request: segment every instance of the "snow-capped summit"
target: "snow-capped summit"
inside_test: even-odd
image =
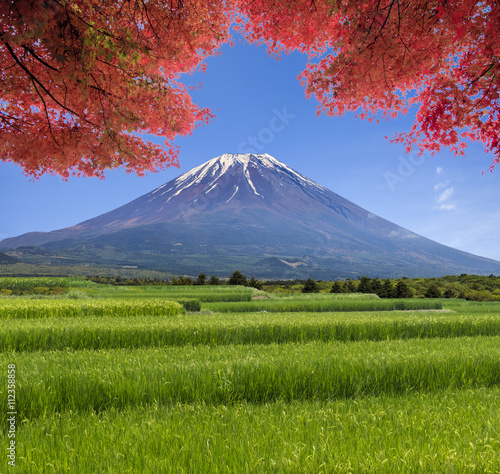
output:
[[[203,212],[227,207],[231,209],[242,208],[269,207],[279,209],[280,213],[287,212],[287,208],[294,207],[293,201],[306,202],[312,195],[324,200],[328,190],[294,170],[268,154],[232,154],[226,153],[192,169],[148,194],[147,201],[150,207],[155,207],[156,216],[148,212],[150,218],[169,215],[174,211],[177,217],[177,205],[181,204],[184,211],[195,212],[203,207]],[[132,203],[137,203],[139,207],[133,212],[142,213],[144,209],[142,205],[143,197]]]
[[[38,246],[83,253],[99,248],[125,253],[128,265],[149,261],[149,268],[173,265],[177,272],[196,274],[200,271],[215,271],[201,266],[199,259],[203,257],[205,264],[227,274],[240,266],[236,262],[253,261],[256,266],[253,272],[257,276],[277,277],[316,276],[322,277],[368,275],[432,275],[460,273],[500,273],[500,263],[446,247],[400,227],[373,214],[309,179],[268,154],[232,154],[226,153],[196,167],[120,208],[68,228],[46,233],[31,233],[1,241],[0,248],[15,248],[21,246]]]
[[[234,184],[231,199],[238,193],[245,194],[245,190],[251,192],[255,195],[264,198],[263,189],[259,193],[258,186],[264,173],[274,172],[278,178],[292,177],[303,185],[315,187],[319,190],[325,189],[268,154],[232,154],[226,153],[192,169],[170,182],[156,189],[152,194],[160,193],[158,196],[169,195],[167,202],[193,186],[196,186],[199,192],[209,193],[219,186],[226,185],[228,181],[237,178],[242,178],[240,185]]]

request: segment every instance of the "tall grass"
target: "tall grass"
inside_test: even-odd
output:
[[[252,296],[251,292],[211,292],[178,292],[170,291],[165,293],[164,297],[166,298],[175,300],[185,298],[195,298],[201,302],[228,302],[251,301]],[[153,294],[154,298],[158,298],[158,294]]]
[[[229,405],[179,404],[169,407],[154,405],[142,408],[126,408],[123,412],[113,409],[101,414],[66,413],[23,422],[17,433],[19,471],[28,474],[51,474],[55,472],[132,472],[149,473],[227,472],[252,474],[258,472],[320,473],[325,472],[346,473],[359,472],[388,474],[401,473],[497,473],[500,465],[500,438],[497,433],[500,422],[500,393],[498,388],[411,394],[404,397],[385,396],[328,402],[314,401],[288,403],[281,401],[269,404],[255,405],[244,403]]]
[[[500,314],[500,304],[497,302],[477,302],[454,299],[442,299],[444,307],[452,310],[459,313],[472,314]]]
[[[15,364],[17,369],[17,411],[20,418],[34,418],[68,410],[101,412],[113,408],[120,409],[152,403],[168,404],[197,402],[211,404],[224,404],[245,401],[253,403],[262,403],[277,400],[325,400],[372,395],[406,394],[452,388],[491,387],[500,384],[500,337],[435,339],[378,342],[328,343],[240,346],[188,346],[180,348],[64,352],[0,353],[0,365]],[[6,394],[3,386],[0,396],[0,404],[6,407]]]
[[[112,316],[70,318],[14,319],[0,326],[0,348],[4,351],[23,351],[77,349],[104,349],[201,345],[259,344],[323,341],[359,341],[368,340],[377,341],[418,338],[444,338],[500,335],[500,317],[496,315],[458,315],[443,313],[382,313],[279,313],[233,314],[225,313],[217,315],[190,315],[184,318],[160,318],[146,315],[139,318]]]
[[[295,298],[289,300],[285,299],[269,300],[254,300],[250,302],[218,303],[206,303],[203,307],[212,311],[221,312],[256,312],[260,311],[277,312],[307,312],[330,311],[383,311],[406,310],[431,309],[442,309],[442,301],[429,299],[343,299],[303,299]]]
[[[250,301],[252,297],[253,292],[251,288],[224,286],[153,286],[113,286],[109,285],[103,286],[93,284],[96,286],[88,287],[89,295],[104,298],[164,298],[168,299],[195,298],[203,302],[245,301]]]
[[[75,300],[0,300],[0,319],[25,318],[73,317],[92,316],[137,316],[141,315],[172,316],[185,313],[183,307],[178,303],[159,299],[135,300],[85,300],[81,301]]]
[[[64,278],[48,277],[32,277],[28,278],[16,277],[0,277],[0,289],[13,290],[11,291],[18,292],[31,291],[37,288],[43,287],[48,288],[68,288],[69,286],[68,279]]]
[[[370,300],[379,299],[378,295],[374,294],[356,293],[331,293],[327,292],[325,293],[269,293],[268,295],[274,299],[321,299],[350,300],[355,299]]]
[[[75,301],[44,301],[0,300],[0,366],[16,366],[17,469],[22,473],[83,472],[198,472],[201,465],[206,472],[400,472],[497,472],[500,461],[499,415],[500,391],[500,306],[470,304],[463,301],[389,300],[310,295],[247,301],[253,290],[239,287],[110,287],[71,281],[69,286],[98,299]],[[237,313],[187,314],[179,304],[167,301],[181,296],[192,301],[205,295],[214,299],[239,298],[237,302],[203,302],[204,308],[239,308]],[[404,309],[439,309],[441,301],[458,313],[385,311],[393,303],[402,303]],[[6,384],[0,384],[0,405],[7,406]],[[161,315],[180,314],[184,317],[157,317]],[[0,430],[6,436],[6,424]]]

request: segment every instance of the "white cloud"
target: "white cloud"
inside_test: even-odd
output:
[[[453,195],[454,191],[454,187],[453,186],[449,188],[448,188],[439,195],[437,199],[437,203],[442,203],[449,200],[452,195]]]
[[[434,185],[434,190],[437,191],[442,188],[447,186],[451,183],[448,181],[444,181],[446,182],[440,182]]]
[[[439,175],[443,172],[443,168],[442,168],[438,166],[436,170],[437,174]]]
[[[436,205],[435,209],[443,210],[444,211],[448,211],[456,209],[456,202],[449,201],[454,193],[454,186],[452,186],[447,188],[441,193],[436,197]],[[449,185],[449,181],[445,183],[439,183],[433,187],[437,191]]]
[[[438,208],[438,209],[443,210],[452,210],[456,209],[456,205],[453,201],[453,203],[447,203],[441,204]]]

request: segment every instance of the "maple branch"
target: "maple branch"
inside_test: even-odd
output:
[[[146,15],[147,21],[156,38],[158,39],[160,38],[152,24],[152,23],[149,17],[149,10],[144,1],[145,0],[141,0],[142,5],[144,6],[144,10]]]
[[[117,96],[113,94],[108,94],[106,90],[105,90],[100,87],[98,82],[93,74],[91,74],[92,79],[93,79],[97,86],[98,87],[89,86],[98,91],[98,95],[102,110],[102,115],[106,132],[111,139],[115,141],[114,137],[112,135],[109,130],[110,130],[107,124],[106,119],[105,112],[104,114],[105,109],[104,105],[102,101],[101,94],[107,98],[109,102],[120,115],[126,120],[127,118],[126,116],[115,103],[111,99],[106,96],[110,95],[113,98]],[[122,148],[119,146],[120,150]]]
[[[46,88],[19,59],[8,42],[3,39],[3,42],[11,55],[16,62],[25,72],[29,76],[31,80],[37,83],[53,101],[63,109],[76,116],[80,118],[80,115],[68,107],[60,103]]]
[[[86,21],[81,17],[77,15],[72,11],[68,10],[67,5],[57,0],[54,0],[55,4],[56,2],[62,9],[63,7],[66,12],[66,16],[69,20],[70,15],[72,16],[81,22],[90,29],[98,31],[98,32],[115,40],[119,40],[119,39],[108,31],[104,29],[99,28],[97,29],[91,24]],[[98,11],[100,12],[98,13],[102,15],[102,11]]]
[[[400,29],[401,29],[401,15],[400,4],[399,0],[397,0],[398,2],[398,32],[397,37],[403,46],[404,47],[403,64],[405,63],[406,57],[407,52],[413,60],[415,60],[414,55],[413,55],[411,50],[410,49],[407,45],[403,37],[402,37]],[[419,61],[414,61],[417,62]]]
[[[38,61],[48,68],[56,72],[60,72],[58,71],[60,70],[52,66],[45,61],[37,55],[33,49],[25,45],[21,45],[21,46],[24,50],[28,52]]]
[[[108,66],[116,69],[124,73],[129,76],[129,77],[134,78],[134,75],[129,72],[125,69],[117,65],[115,65],[104,60],[100,58],[96,58],[96,61],[100,62]]]
[[[202,23],[207,24],[206,20],[199,15],[196,9],[193,9],[194,13],[197,14],[200,19],[201,19]],[[211,25],[209,26],[212,32],[217,36],[221,33],[216,32]]]
[[[496,62],[497,61],[492,61],[492,62],[480,75],[473,80],[468,83],[469,86],[473,85],[476,82],[484,76],[495,66]]]
[[[491,89],[491,87],[495,78],[496,77],[493,77],[490,82],[487,89],[485,90],[484,91],[481,98],[475,103],[472,106],[466,113],[465,115],[468,115],[472,110],[477,109],[479,104],[484,100],[487,94]]]
[[[386,67],[384,57],[384,55],[382,55],[382,61],[383,69],[384,81],[386,85],[390,87],[390,86],[387,80],[386,71]]]
[[[387,23],[387,22],[389,18],[393,7],[396,0],[391,0],[391,2],[388,8],[390,8],[389,9],[383,23],[379,29],[379,32],[371,43],[365,47],[364,51],[365,51],[376,43],[377,39],[382,35],[382,31]],[[367,37],[368,39],[368,34]]]
[[[11,123],[12,122],[8,119],[15,120],[20,120],[19,118],[13,117],[8,114],[3,113],[5,112],[0,112],[0,120],[15,130],[22,133],[22,129],[15,124]]]
[[[47,107],[47,106],[43,97],[38,90],[38,89],[32,77],[31,81],[33,85],[35,90],[42,101],[44,106],[44,112],[46,117],[50,132],[52,138],[58,147],[60,147],[60,146],[55,137],[51,124],[50,118],[48,114]]]
[[[366,34],[365,41],[369,37],[373,26],[375,22],[376,15],[374,12],[372,19],[372,20],[368,29],[367,36]],[[381,0],[379,0],[375,9],[375,12],[379,11],[380,3]]]
[[[102,116],[104,124],[105,130],[108,136],[112,139],[114,139],[113,138],[110,132],[107,124],[104,105],[102,101],[101,95],[102,94],[98,93],[98,97],[101,105],[102,112]],[[96,80],[95,79],[92,74],[93,79]]]

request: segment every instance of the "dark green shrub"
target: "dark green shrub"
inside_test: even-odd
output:
[[[175,301],[182,305],[185,309],[186,311],[195,312],[199,312],[201,309],[201,304],[200,300],[196,299],[180,298],[182,299],[176,299]]]
[[[319,289],[316,282],[310,277],[309,277],[307,281],[305,283],[302,289],[302,293],[315,293],[319,292]]]

